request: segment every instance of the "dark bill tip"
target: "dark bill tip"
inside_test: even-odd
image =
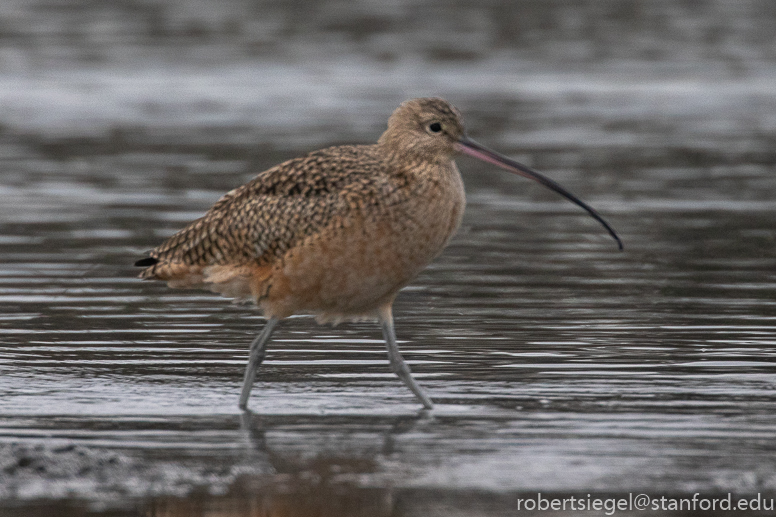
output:
[[[463,135],[456,144],[456,150],[462,153],[500,167],[513,173],[533,180],[556,192],[587,211],[590,215],[602,225],[617,243],[619,250],[623,250],[623,243],[612,227],[591,207],[556,182],[544,176],[528,167],[506,157],[479,144]]]

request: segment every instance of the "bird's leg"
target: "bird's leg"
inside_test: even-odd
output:
[[[265,357],[266,351],[266,345],[273,331],[279,320],[273,317],[268,320],[261,332],[250,345],[249,361],[245,371],[243,387],[239,401],[239,408],[245,410],[255,378],[257,369]]]
[[[386,342],[388,355],[392,371],[402,380],[407,387],[411,390],[426,409],[433,409],[433,404],[431,400],[425,392],[415,381],[411,375],[411,370],[402,357],[397,346],[392,314],[390,305],[380,309],[379,314],[379,318],[384,338]]]

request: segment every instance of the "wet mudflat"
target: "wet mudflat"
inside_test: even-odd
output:
[[[2,41],[0,84],[0,515],[515,515],[517,498],[651,495],[773,497],[776,490],[776,300],[776,174],[776,101],[768,40],[757,35],[770,3],[730,1],[682,12],[656,1],[646,13],[619,16],[613,3],[575,8],[550,2],[540,13],[527,1],[519,38],[504,27],[518,19],[461,1],[448,10],[424,4],[442,20],[433,42],[420,27],[365,4],[337,22],[316,10],[305,34],[293,32],[284,7],[268,3],[269,25],[261,31],[240,19],[240,3],[213,13],[193,2],[172,2],[156,30],[143,32],[127,13],[86,5],[50,13],[15,5],[17,31]],[[444,95],[462,110],[471,136],[550,175],[599,210],[622,235],[624,253],[580,209],[529,182],[464,158],[460,159],[469,201],[463,227],[449,249],[397,298],[395,313],[400,348],[438,406],[426,413],[389,370],[379,330],[369,323],[319,327],[308,316],[289,319],[277,329],[245,415],[236,409],[248,345],[264,322],[255,310],[200,291],[178,291],[136,280],[132,261],[209,207],[220,195],[281,160],[330,144],[372,142],[379,136],[391,111],[406,97]],[[688,33],[657,25],[648,13],[666,13],[697,28]],[[624,40],[613,48],[601,27],[577,28],[604,15]],[[362,33],[365,19],[393,45]],[[541,23],[543,12],[560,24],[554,32]],[[684,55],[668,52],[682,36]],[[746,38],[734,29],[740,21],[750,29]],[[453,26],[468,38],[443,36]],[[541,43],[523,39],[539,30]],[[290,44],[275,50],[272,37]],[[716,27],[719,40],[702,36]]]

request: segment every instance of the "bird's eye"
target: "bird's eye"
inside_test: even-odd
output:
[[[442,125],[438,122],[434,122],[430,124],[429,123],[428,130],[433,133],[438,133],[442,131]]]

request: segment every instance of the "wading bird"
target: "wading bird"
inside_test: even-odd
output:
[[[285,162],[263,172],[248,183],[227,193],[208,211],[134,264],[144,268],[139,278],[166,281],[170,287],[204,287],[228,297],[254,300],[268,321],[251,346],[238,407],[245,410],[257,370],[264,357],[270,335],[280,320],[295,314],[315,314],[319,323],[364,319],[378,319],[386,344],[391,368],[428,410],[433,402],[413,378],[397,347],[391,308],[396,295],[442,251],[460,225],[465,205],[464,187],[453,157],[463,153],[536,181],[576,203],[602,224],[622,249],[620,238],[596,211],[554,182],[529,168],[484,147],[467,137],[459,111],[441,98],[421,98],[404,102],[389,118],[388,127],[376,144],[330,147]]]

